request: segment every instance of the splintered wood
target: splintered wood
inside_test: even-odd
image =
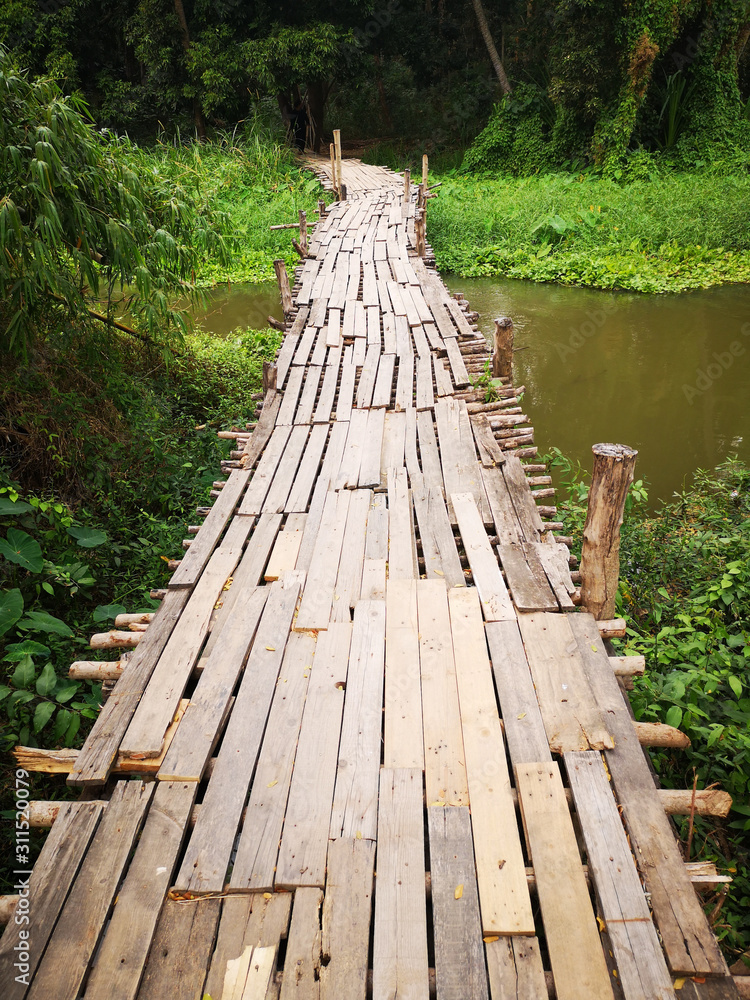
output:
[[[556,540],[535,501],[550,495],[543,466],[522,465],[536,450],[515,388],[504,381],[489,405],[471,384],[490,357],[464,301],[451,296],[430,265],[420,193],[391,171],[341,157],[337,140],[333,158],[348,199],[323,208],[292,282],[286,330],[253,433],[240,435],[239,467],[213,489],[215,502],[192,539],[155,613],[142,623],[129,661],[104,665],[118,680],[81,751],[17,748],[23,765],[60,771],[92,801],[62,803],[29,882],[28,929],[12,921],[0,942],[0,970],[8,997],[131,1000],[205,997],[235,1000],[546,1000],[552,987],[559,1000],[674,1000],[673,976],[687,977],[695,1000],[730,1000],[737,994],[674,837],[615,675],[644,668],[607,656],[594,618],[576,610],[567,547]],[[14,974],[29,939],[28,977]]]

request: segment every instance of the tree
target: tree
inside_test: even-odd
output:
[[[502,90],[504,94],[510,94],[512,89],[509,82],[502,62],[496,48],[487,20],[483,5],[481,0],[472,0],[473,5],[479,26],[493,66]]]

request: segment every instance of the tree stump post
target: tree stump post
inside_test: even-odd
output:
[[[340,200],[344,202],[347,200],[347,188],[345,184],[341,183],[340,188]]]
[[[494,344],[492,359],[492,378],[512,377],[514,328],[512,320],[508,317],[500,317],[495,319]]]
[[[581,592],[581,603],[596,620],[613,619],[615,612],[615,600],[619,579],[620,528],[622,524],[627,491],[633,480],[637,451],[625,445],[606,443],[593,445],[594,461],[583,540],[580,570],[582,579]]]
[[[422,207],[416,210],[415,221],[415,227],[416,247],[418,256],[423,258],[426,254],[426,232],[425,211]]]
[[[331,176],[333,191],[336,200],[339,200],[339,197],[337,181],[336,162],[335,147],[332,142],[330,145],[330,154]]]
[[[426,191],[428,184],[428,158],[427,154],[423,154],[422,161],[422,184]]]
[[[277,381],[277,367],[275,363],[264,361],[263,364],[263,390],[264,394],[276,389]]]
[[[299,215],[299,240],[302,248],[307,254],[308,248],[308,242],[307,219],[306,212],[303,210],[299,210],[298,217]]]
[[[289,281],[284,259],[276,259],[274,262],[274,267],[280,292],[282,308],[286,318],[292,313],[292,299]]]
[[[325,217],[326,213],[326,206],[325,201],[321,199],[318,202],[318,213],[321,220]]]
[[[410,169],[406,168],[404,171],[404,200],[405,204],[409,199],[410,195]]]

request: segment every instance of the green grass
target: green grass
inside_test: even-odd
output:
[[[449,175],[445,175],[438,199],[430,202],[428,213],[428,237],[434,248],[440,269],[468,277],[500,275],[530,280],[658,293],[673,292],[735,281],[750,282],[750,223],[747,207],[750,196],[750,176],[713,176],[709,173],[669,174],[622,184],[590,174],[560,174],[520,178],[481,178]]]

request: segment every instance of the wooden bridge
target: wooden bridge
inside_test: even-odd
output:
[[[29,882],[0,943],[0,971],[5,1000],[201,1000],[293,1000],[475,1000],[731,998],[739,996],[695,889],[712,874],[685,866],[667,813],[712,810],[710,796],[657,790],[623,690],[640,659],[610,657],[604,643],[618,628],[575,608],[578,592],[545,475],[510,377],[489,404],[474,384],[490,357],[466,303],[449,295],[432,266],[423,226],[426,191],[384,169],[343,161],[347,200],[335,202],[316,225],[288,295],[286,333],[253,432],[240,433],[229,473],[174,573],[157,612],[98,642],[136,646],[126,662],[73,666],[74,675],[118,678],[81,752],[18,751],[21,766],[67,773],[80,801],[30,805],[31,822],[52,827]]]

